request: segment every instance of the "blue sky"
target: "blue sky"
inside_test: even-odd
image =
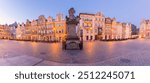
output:
[[[69,14],[68,13],[68,9],[71,7],[74,7],[76,11],[76,14],[83,13],[90,13],[103,12],[105,16],[110,17],[116,17],[118,21],[125,22],[130,22],[138,26],[139,26],[140,20],[143,19],[150,19],[150,4],[149,6],[150,0],[0,0],[0,24],[4,24],[8,23],[9,24],[15,22],[13,21],[21,22],[25,22],[27,18],[28,19],[30,20],[35,19],[40,15],[45,15],[45,17],[46,17],[50,16],[55,17],[58,12],[62,13],[65,15]]]

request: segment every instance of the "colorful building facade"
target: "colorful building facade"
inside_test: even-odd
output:
[[[112,18],[105,18],[105,28],[103,28],[103,38],[101,39],[106,40],[119,40],[130,39],[131,37],[132,27],[130,23],[125,23],[117,22],[115,18],[111,19]]]
[[[49,42],[58,41],[63,41],[61,40],[65,39],[66,33],[66,22],[64,18],[63,19],[63,14],[57,14],[57,15],[56,19],[54,19],[51,17],[50,16],[46,19],[44,16],[44,15],[39,16],[37,20],[33,20],[31,21],[27,20],[25,26],[23,23],[20,27],[20,24],[17,29],[17,34],[16,36],[18,39],[30,41],[45,41]],[[22,38],[19,38],[20,37]]]
[[[50,16],[47,18],[43,15],[39,16],[38,19],[32,20],[33,21],[28,20],[24,23],[20,24],[18,22],[17,28],[13,27],[14,26],[2,25],[0,27],[0,38],[7,39],[13,39],[29,41],[38,41],[55,42],[59,42],[65,40],[67,35],[66,32],[66,20],[63,16],[63,14],[59,14],[61,13],[57,14],[55,19]],[[77,27],[77,33],[80,39],[84,41],[104,40],[119,40],[128,39],[132,38],[132,24],[130,23],[125,23],[117,22],[116,18],[111,18],[107,17],[107,18],[100,12],[99,12],[95,14],[81,13],[79,15],[80,19],[79,23]],[[149,31],[150,25],[150,21],[146,20],[147,21],[142,21],[140,31],[141,37],[143,37],[150,36],[150,29]]]

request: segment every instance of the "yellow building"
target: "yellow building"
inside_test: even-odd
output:
[[[0,25],[0,39],[12,39],[13,38],[12,34],[10,30],[10,27],[7,25]]]
[[[54,33],[55,39],[56,41],[60,41],[65,40],[66,36],[66,21],[63,17],[63,14],[57,14],[57,16],[54,23],[55,24],[54,28],[55,34]]]
[[[46,19],[44,15],[39,16],[37,20],[33,20],[31,21],[27,20],[25,26],[25,31],[24,31],[25,33],[23,39],[23,40],[34,41],[46,41],[48,42],[61,41],[64,39],[65,39],[66,33],[66,22],[64,18],[63,19],[63,14],[57,14],[56,19],[54,19],[51,17],[50,16]]]

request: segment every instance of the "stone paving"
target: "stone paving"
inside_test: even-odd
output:
[[[120,41],[114,42],[103,42],[99,41],[93,42],[85,42],[84,47],[84,51],[76,51],[78,50],[70,51],[65,51],[61,50],[61,44],[54,44],[42,43],[28,42],[24,42],[0,40],[0,66],[150,66],[150,39],[139,39],[137,40]],[[52,50],[52,48],[54,49],[56,50]],[[40,47],[43,46],[44,48]]]

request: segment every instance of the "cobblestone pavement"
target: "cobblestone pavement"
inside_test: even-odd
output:
[[[59,43],[40,43],[32,42],[14,41],[4,40],[0,40],[0,65],[3,66],[150,66],[150,39],[139,39],[135,40],[120,41],[112,42],[104,42],[100,41],[90,42],[84,42],[84,50],[80,51],[81,50],[69,50],[65,51],[61,49],[61,44]]]

